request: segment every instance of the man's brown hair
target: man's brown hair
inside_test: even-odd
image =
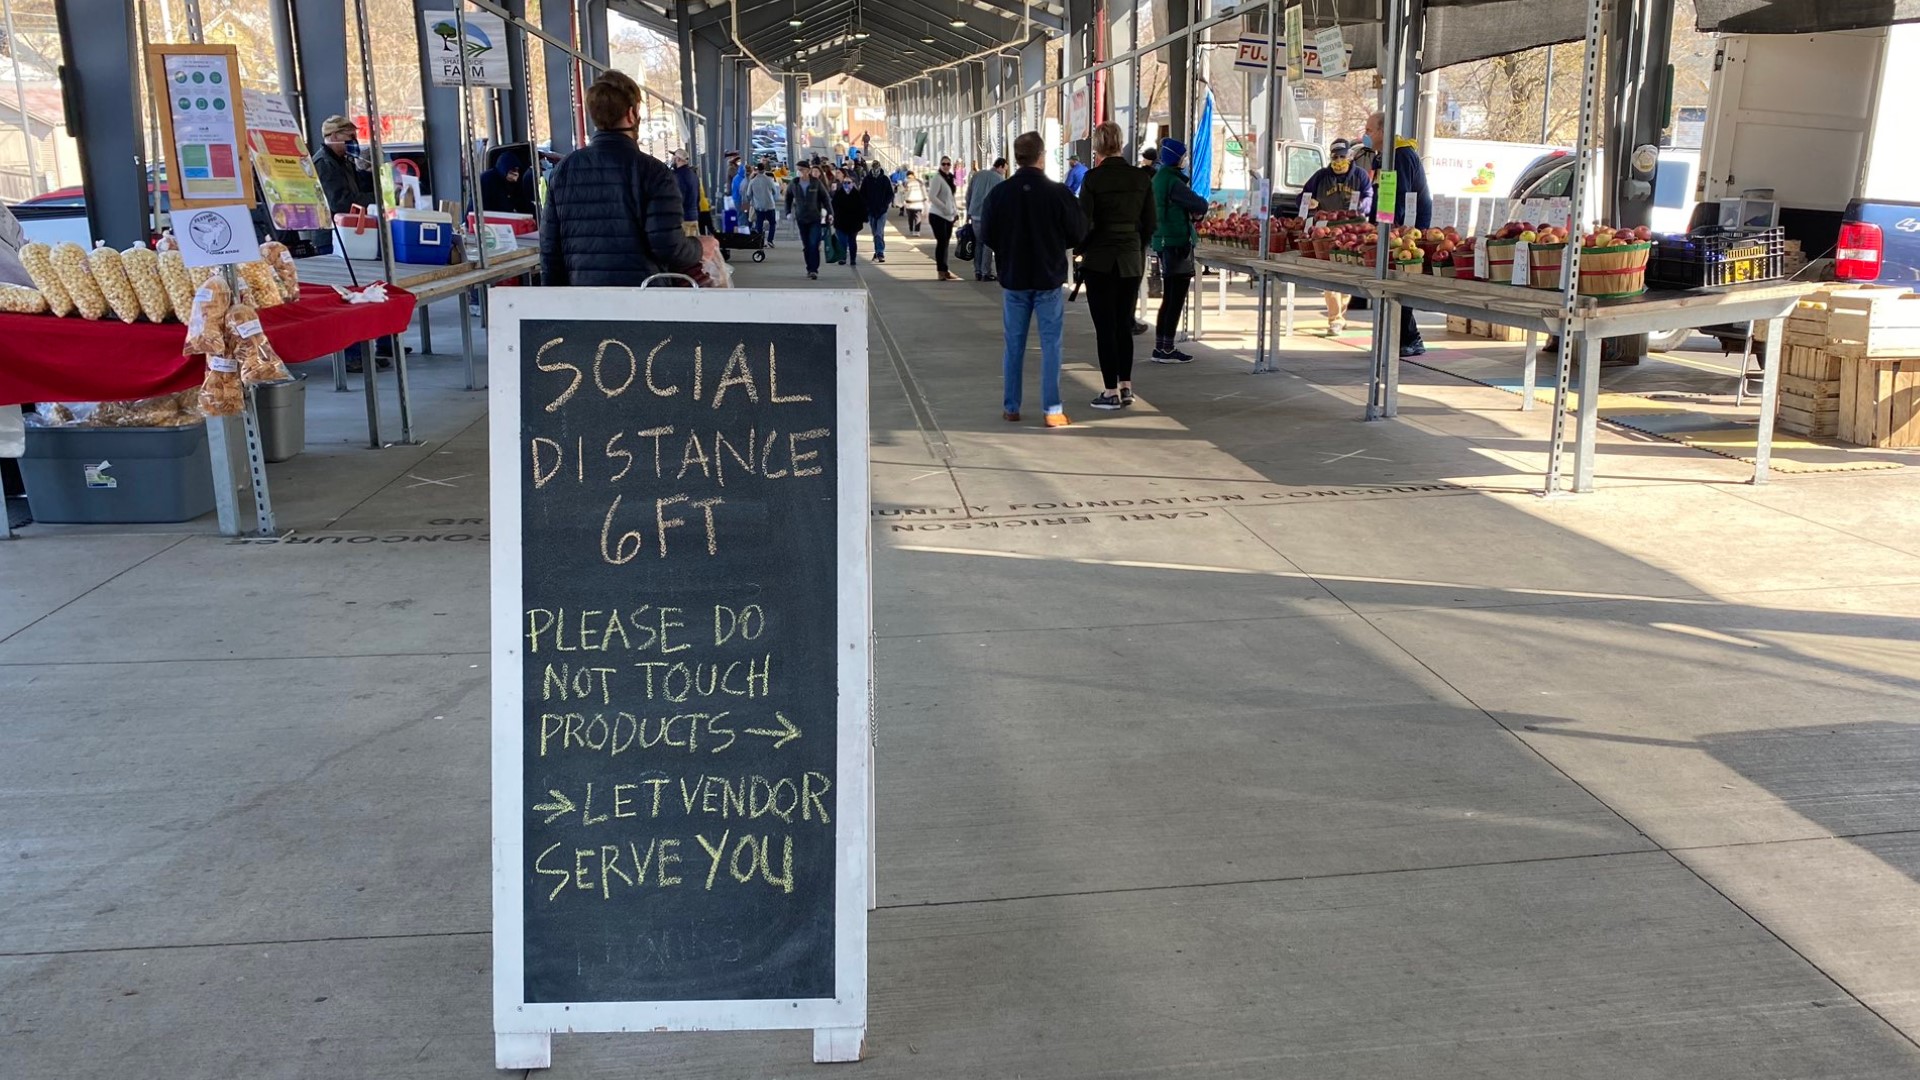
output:
[[[1021,135],[1015,140],[1014,149],[1015,160],[1022,167],[1037,165],[1044,156],[1045,148],[1043,138],[1038,132],[1030,131]]]
[[[632,78],[622,72],[612,69],[602,72],[586,92],[587,111],[595,128],[600,131],[628,130],[627,125],[628,116],[638,103],[640,95],[639,87]]]

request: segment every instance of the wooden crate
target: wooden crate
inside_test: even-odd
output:
[[[1797,407],[1786,398],[1782,398],[1777,413],[1777,427],[1790,433],[1814,437],[1836,438],[1839,433],[1839,415],[1836,407],[1833,411],[1825,412],[1811,411]]]
[[[1447,315],[1446,320],[1446,329],[1449,333],[1463,336],[1470,334],[1470,321],[1463,316]]]
[[[1821,348],[1787,345],[1782,350],[1782,376],[1833,384],[1834,391],[1837,396],[1841,359]]]
[[[1888,448],[1920,446],[1920,358],[1891,359],[1843,359],[1838,411],[1838,438],[1863,447]]]
[[[1828,340],[1827,351],[1847,359],[1868,359],[1920,357],[1920,295],[1888,290],[1871,292],[1859,291],[1832,294],[1828,304],[1826,331]]]
[[[1836,299],[1845,297],[1872,303],[1875,298],[1893,298],[1904,294],[1906,290],[1896,287],[1865,284],[1861,285],[1838,285],[1806,294],[1788,316],[1785,323],[1785,345],[1824,350],[1832,339],[1829,335],[1831,308]],[[1765,340],[1764,323],[1756,323],[1756,340]]]

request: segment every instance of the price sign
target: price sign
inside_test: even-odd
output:
[[[1375,218],[1376,222],[1392,224],[1395,220],[1398,198],[1398,173],[1393,170],[1384,170],[1378,174],[1375,183]]]
[[[1531,282],[1530,255],[1530,244],[1524,240],[1515,244],[1513,250],[1514,257],[1510,279],[1511,284],[1521,286],[1529,286]]]

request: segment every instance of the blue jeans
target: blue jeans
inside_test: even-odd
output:
[[[763,237],[764,242],[771,244],[774,238],[775,230],[775,212],[771,210],[755,211],[754,230]]]
[[[1003,289],[1003,323],[1005,342],[1003,362],[1004,408],[1007,413],[1020,413],[1023,387],[1023,363],[1027,345],[1030,320],[1038,318],[1042,364],[1041,381],[1043,404],[1048,412],[1061,411],[1062,405],[1059,385],[1062,363],[1062,340],[1064,301],[1061,288],[1040,290]]]
[[[824,226],[820,224],[802,224],[798,226],[803,246],[806,270],[810,273],[818,273],[821,264],[820,249],[824,236]]]
[[[886,222],[886,217],[884,213],[869,216],[868,223],[872,231],[874,239],[874,255],[883,257],[885,248],[884,237]]]
[[[842,246],[845,250],[848,265],[852,267],[857,261],[859,231],[849,232],[837,225],[835,227]]]

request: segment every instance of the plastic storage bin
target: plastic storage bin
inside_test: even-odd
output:
[[[1707,226],[1685,235],[1660,237],[1654,250],[1646,278],[1653,284],[1670,288],[1687,289],[1776,280],[1784,276],[1785,233],[1782,227],[1763,228]]]
[[[215,509],[208,439],[204,423],[172,428],[29,428],[25,454],[19,461],[33,517],[37,522],[103,524],[178,522],[195,519]]]
[[[263,455],[267,462],[283,462],[301,453],[304,449],[306,421],[306,375],[295,372],[293,381],[258,385],[254,390]]]
[[[390,223],[394,243],[395,261],[412,264],[445,265],[452,261],[453,245],[453,218],[449,215],[434,211],[402,210],[396,213]]]

